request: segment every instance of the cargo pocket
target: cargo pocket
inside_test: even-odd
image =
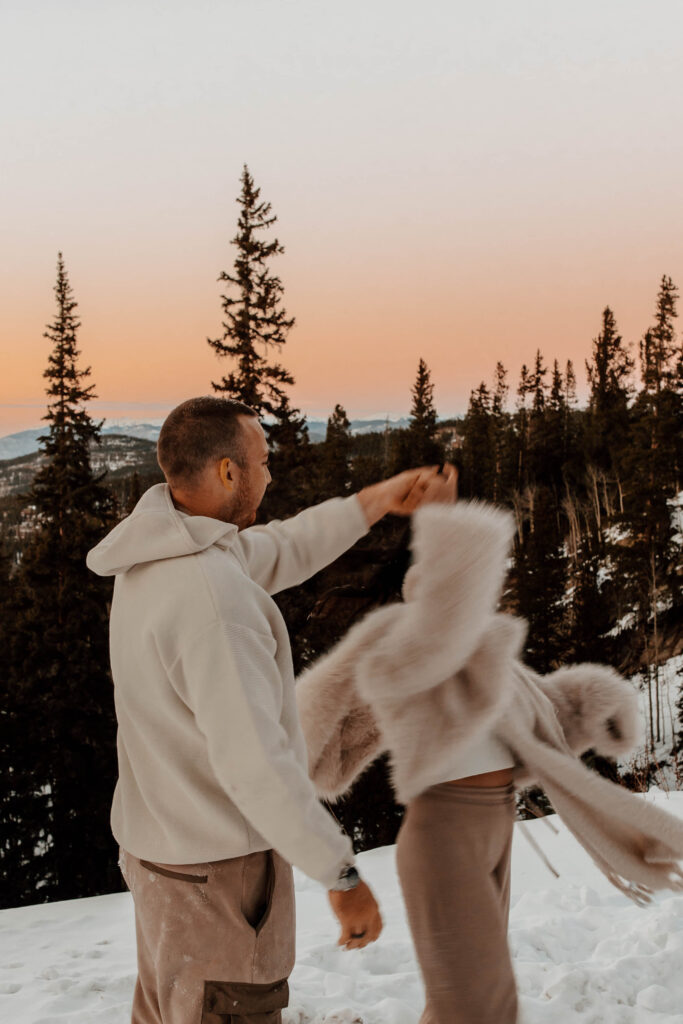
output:
[[[281,1017],[281,1011],[288,1005],[289,993],[287,979],[268,984],[253,984],[209,981],[205,982],[201,1024],[277,1024]]]
[[[271,913],[275,883],[275,872],[272,849],[244,856],[242,886],[241,909],[243,915],[248,924],[258,935],[266,923]]]

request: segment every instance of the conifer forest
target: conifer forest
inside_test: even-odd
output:
[[[295,324],[277,271],[284,247],[275,235],[276,217],[245,165],[237,198],[238,225],[220,275],[222,336],[188,339],[188,346],[210,345],[216,354],[216,377],[205,390],[244,401],[259,413],[269,438],[272,480],[261,508],[262,521],[287,517],[318,501],[348,493],[409,467],[453,461],[459,468],[459,498],[499,503],[513,513],[517,531],[501,607],[528,621],[525,659],[539,673],[582,659],[610,664],[632,680],[644,696],[644,755],[622,765],[587,756],[592,768],[641,791],[655,782],[683,788],[679,763],[683,749],[683,697],[662,686],[663,665],[683,652],[681,565],[683,552],[683,346],[677,326],[678,287],[661,268],[653,268],[652,316],[637,339],[622,339],[617,311],[606,305],[585,345],[585,366],[574,366],[552,352],[552,336],[530,365],[507,366],[503,356],[470,395],[467,411],[456,416],[434,406],[434,382],[416,339],[415,379],[405,383],[410,423],[362,433],[353,432],[342,394],[330,413],[324,442],[310,439],[305,414],[291,404],[292,375],[286,368],[286,340]],[[149,457],[124,473],[111,473],[97,462],[102,426],[88,411],[98,380],[79,350],[79,309],[61,253],[57,264],[54,317],[46,329],[45,422],[37,471],[22,493],[0,497],[0,843],[0,907],[67,899],[123,890],[108,818],[116,774],[116,724],[108,654],[108,609],[111,584],[86,570],[85,553],[133,508],[145,489],[164,478]],[[329,648],[367,610],[398,599],[409,560],[410,525],[401,519],[386,519],[341,558],[302,586],[277,596],[290,633],[297,672]],[[333,810],[360,850],[394,842],[403,811],[392,798],[385,759],[377,761]],[[552,810],[539,792],[519,800],[520,815],[541,814]]]

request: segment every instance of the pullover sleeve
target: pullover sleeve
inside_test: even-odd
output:
[[[237,542],[245,560],[249,576],[270,594],[298,585],[335,560],[365,534],[369,528],[361,505],[356,495],[345,498],[335,498],[310,508],[287,520],[277,520],[263,526],[250,527],[238,534]]]
[[[334,883],[343,867],[353,863],[354,857],[350,839],[341,833],[330,814],[320,804],[305,768],[296,757],[290,737],[279,721],[282,682],[274,655],[274,637],[245,626],[216,622],[190,645],[175,673],[177,690],[195,716],[197,726],[206,739],[210,764],[221,786],[250,825],[291,863],[328,888]],[[248,680],[243,667],[248,665]]]

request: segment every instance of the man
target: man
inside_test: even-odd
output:
[[[317,800],[307,772],[306,750],[296,711],[291,653],[284,620],[270,595],[304,581],[343,553],[386,513],[410,514],[425,500],[453,500],[455,469],[438,474],[436,468],[411,471],[367,488],[351,498],[330,500],[287,521],[252,527],[269,480],[267,440],[254,412],[240,403],[217,398],[197,398],[181,404],[164,421],[157,454],[168,484],[151,487],[130,515],[89,554],[88,566],[100,575],[116,575],[111,614],[111,655],[118,723],[119,778],[112,808],[112,830],[121,847],[121,867],[135,902],[138,972],[132,1024],[279,1023],[288,995],[287,978],[294,964],[294,908],[291,863],[325,885],[342,928],[340,945],[360,948],[378,937],[382,923],[374,897],[355,871],[351,844]]]

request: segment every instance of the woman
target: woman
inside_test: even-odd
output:
[[[407,809],[398,839],[398,870],[425,989],[426,1005],[421,1024],[516,1024],[517,998],[507,938],[515,786],[539,782],[568,826],[612,883],[639,903],[655,888],[683,889],[683,823],[588,770],[576,755],[591,748],[606,756],[621,756],[638,743],[639,727],[636,695],[630,685],[606,666],[588,664],[563,668],[540,679],[520,661],[526,628],[522,620],[496,613],[515,527],[509,514],[492,506],[472,503],[421,508],[413,518],[413,563],[403,584],[404,603],[378,608],[350,630],[340,644],[305,673],[297,686],[297,701],[309,752],[309,770],[320,795],[336,800],[383,750],[390,751],[394,792]]]
[[[420,1024],[513,1024],[518,1019],[516,986],[507,941],[510,888],[510,866],[515,803],[511,766],[428,787],[409,803],[397,841],[397,866],[412,935],[424,982],[427,1003]]]

